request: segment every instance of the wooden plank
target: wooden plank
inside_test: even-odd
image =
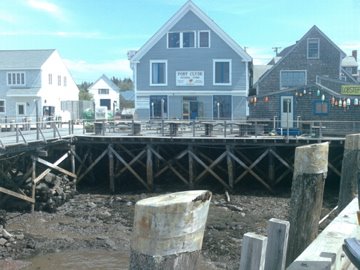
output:
[[[267,234],[268,240],[267,244],[265,266],[265,270],[284,270],[286,265],[286,256],[288,239],[290,223],[287,221],[285,221],[273,218],[269,220],[267,230]]]
[[[35,185],[45,177],[51,170],[52,169],[47,169],[38,176],[33,179],[33,181],[35,184]],[[67,153],[65,154],[56,161],[55,161],[53,165],[57,166],[58,165],[66,159],[69,155],[69,153]],[[37,161],[39,159],[35,157],[32,158],[36,160],[34,161]]]
[[[242,270],[264,270],[265,262],[265,256],[267,244],[267,237],[255,234],[256,233],[245,233],[243,239],[241,251],[240,268]]]
[[[71,177],[76,178],[76,175],[71,172],[68,171],[60,167],[55,164],[53,164],[49,162],[38,157],[35,157],[36,161],[51,168],[52,169],[56,170]],[[67,158],[69,155],[69,153],[67,153]]]
[[[0,192],[4,193],[17,198],[27,201],[31,203],[35,203],[35,200],[32,198],[25,195],[20,194],[16,192],[10,190],[2,187],[0,187]]]

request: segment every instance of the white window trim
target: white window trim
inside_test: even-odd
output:
[[[213,85],[222,86],[228,86],[232,85],[232,59],[213,59]],[[215,70],[216,70],[215,65],[217,62],[228,62],[229,64],[229,83],[216,83],[215,81],[216,77]]]
[[[320,39],[318,38],[308,38],[307,41],[307,59],[320,59]],[[309,57],[309,44],[311,40],[315,40],[317,41],[318,49],[318,56],[316,57]]]
[[[7,72],[6,75],[6,80],[7,86],[25,86],[26,84],[26,72],[22,71],[13,71],[11,72]],[[10,73],[12,78],[12,74],[16,73],[14,74],[20,74],[20,82],[21,80],[21,74],[25,75],[24,76],[24,81],[23,85],[21,82],[20,84],[14,83],[9,84],[8,77]],[[12,82],[12,79],[11,80]]]
[[[279,77],[280,90],[284,89],[288,89],[288,87],[284,87],[281,85],[282,81],[282,73],[285,72],[305,72],[305,85],[307,85],[307,70],[280,70],[280,79]]]
[[[168,61],[166,60],[150,60],[150,68],[149,81],[149,85],[152,86],[167,86],[168,78]],[[165,83],[156,84],[152,83],[152,64],[155,63],[164,63],[165,65]]]
[[[201,30],[199,31],[198,32],[198,42],[197,47],[200,48],[210,48],[211,46],[211,34],[209,30]],[[209,46],[207,47],[200,47],[200,34],[204,32],[207,32],[209,35],[208,34],[209,38]]]
[[[24,102],[16,102],[16,116],[25,116],[26,114],[26,103]],[[20,105],[23,105],[24,109],[24,114],[19,114],[18,106]]]
[[[4,103],[4,112],[1,112],[0,110],[0,114],[5,114],[6,112],[6,100],[4,99],[0,99],[0,101],[3,101]]]
[[[171,31],[167,33],[167,49],[192,49],[197,47],[197,38],[196,31],[192,30],[187,30],[189,31],[184,30],[186,31]],[[187,32],[186,33],[190,32],[194,33],[194,46],[192,47],[183,47],[183,33]],[[169,34],[171,34],[172,33],[179,33],[179,47],[169,47]]]

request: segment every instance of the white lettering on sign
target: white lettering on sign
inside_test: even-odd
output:
[[[176,86],[204,86],[204,71],[176,71]]]

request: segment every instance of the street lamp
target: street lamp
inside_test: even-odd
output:
[[[165,100],[163,99],[161,99],[161,119],[165,118],[164,117],[164,106]]]
[[[113,120],[115,123],[115,111],[117,103],[117,101],[113,101]]]
[[[37,133],[37,140],[39,140],[39,115],[38,104],[38,100],[36,99],[34,99],[35,107],[35,112],[36,116],[35,120]]]
[[[151,102],[151,119],[155,118],[154,117],[154,102]]]

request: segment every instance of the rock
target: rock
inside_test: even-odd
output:
[[[0,237],[0,246],[4,246],[8,241],[6,239],[2,237],[1,239]]]
[[[90,202],[86,205],[91,208],[96,208],[97,206],[94,202]]]
[[[8,232],[4,229],[3,229],[2,233],[4,238],[8,240],[12,237],[14,236]]]

